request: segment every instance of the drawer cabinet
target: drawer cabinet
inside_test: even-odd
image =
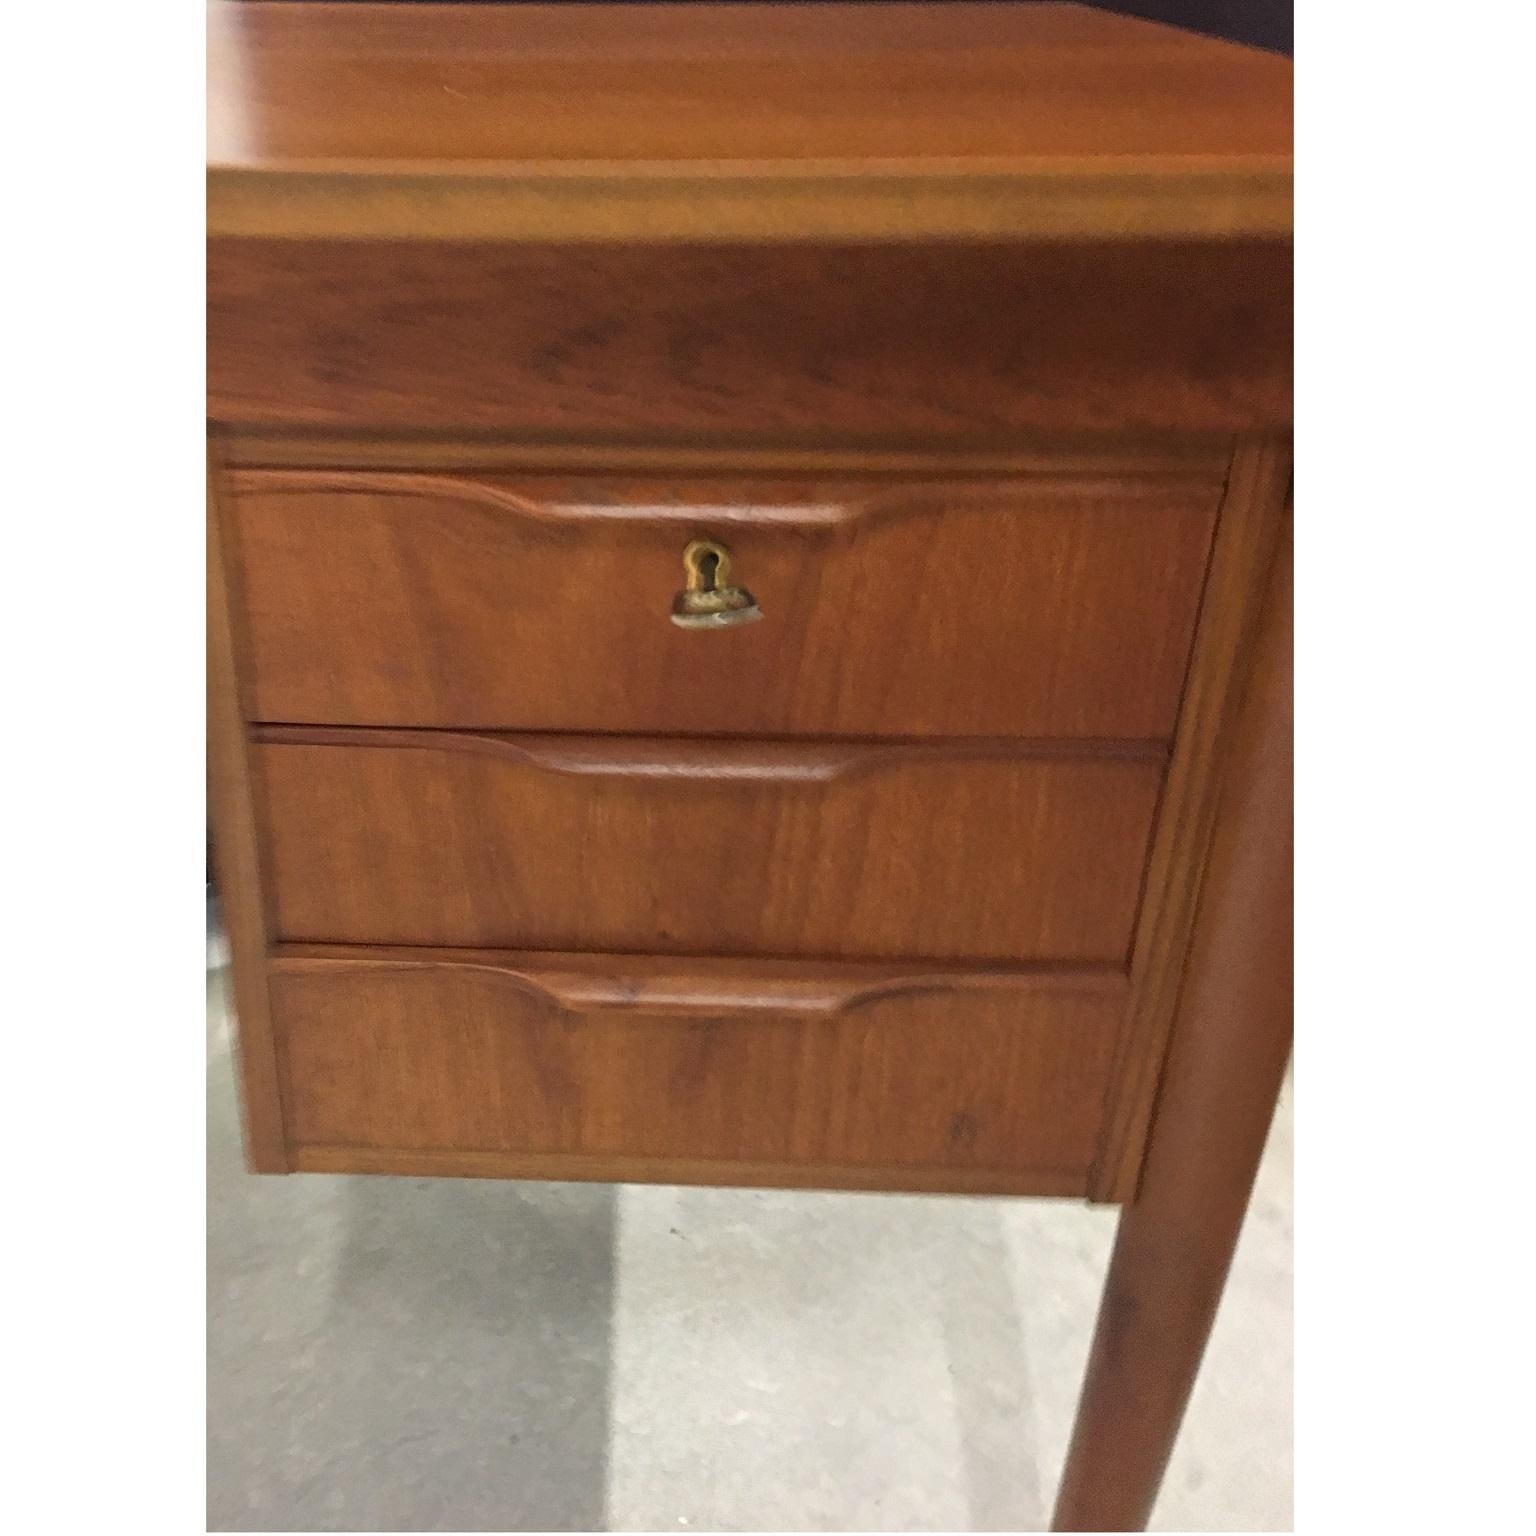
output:
[[[230,925],[250,1159],[254,1169],[700,1182],[1076,1196],[1128,1204],[1058,1526],[1117,1531],[1144,1521],[1216,1299],[1288,1042],[1290,221],[1289,69],[1282,60],[1075,6],[353,6],[213,4],[209,210],[210,774],[221,891]],[[710,605],[740,622],[684,627]]]
[[[314,731],[264,731],[254,757],[266,809],[275,930],[280,939],[740,955],[1125,961],[1163,767],[1160,753],[1026,754],[1011,748],[818,745],[336,731],[317,745]]]
[[[232,479],[231,535],[239,551],[254,712],[266,721],[514,730],[670,734],[1167,739],[1174,726],[1221,489],[1220,467],[1205,476],[1041,474],[968,481],[899,476],[833,479],[254,472]],[[700,535],[722,542],[764,616],[761,623],[700,634],[668,622],[687,543]]]
[[[268,1021],[267,1122],[284,1166],[315,1166],[479,1172],[537,1167],[554,1174],[1118,1194],[1134,1179],[1178,988],[1224,729],[1277,527],[1286,456],[1265,443],[1163,449],[1041,441],[965,473],[966,452],[933,448],[923,469],[869,449],[863,472],[817,473],[816,454],[727,448],[683,452],[593,449],[602,469],[572,471],[554,445],[314,438],[262,448],[220,437],[212,545],[230,724],[247,811],[246,867],[260,906],[259,1005]],[[553,955],[605,968],[617,997],[650,965],[706,990],[718,967],[745,967],[709,1018],[566,1007],[494,977],[548,971]],[[742,975],[854,993],[871,965],[908,976],[961,969],[968,978],[789,1029],[752,1005]],[[670,620],[693,540],[726,550],[763,617],[739,628],[681,629]],[[722,1080],[704,1072],[695,1101],[669,1097],[695,1051],[750,1065],[756,1120],[725,1136]],[[1017,1117],[1018,1145],[981,1141],[971,1163],[933,1127],[973,1115],[961,1065],[1000,1083],[986,1125]],[[830,1091],[860,1133],[793,1128]],[[933,1116],[905,1143],[892,1127],[931,1095]],[[1019,968],[1087,990],[1018,988]],[[409,1088],[448,1084],[419,1102]]]

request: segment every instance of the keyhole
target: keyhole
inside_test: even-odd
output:
[[[701,591],[710,592],[716,591],[717,579],[717,572],[720,558],[717,552],[710,550],[700,552],[697,558],[697,565]]]

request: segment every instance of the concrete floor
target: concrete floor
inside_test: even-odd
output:
[[[1048,1516],[1113,1228],[1114,1213],[1053,1202],[332,1177],[253,1178],[241,1169],[222,975],[209,973],[209,1530],[222,1531],[1041,1530]],[[1291,1530],[1291,1119],[1285,1096],[1210,1352],[1153,1524],[1163,1531]]]

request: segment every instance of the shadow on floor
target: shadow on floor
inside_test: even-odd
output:
[[[259,1179],[243,1171],[223,1010],[210,995],[208,1227],[208,1519],[210,1531],[369,1530],[600,1530],[604,1527],[616,1196],[611,1187],[322,1176]]]

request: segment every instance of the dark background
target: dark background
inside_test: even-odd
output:
[[[1096,8],[1150,19],[1289,54],[1293,47],[1293,0],[1089,0]],[[474,3],[498,3],[498,0],[474,0]],[[565,3],[588,3],[588,0],[565,0]],[[627,3],[646,3],[646,0],[627,0]],[[949,0],[931,0],[941,5]]]
[[[1293,52],[1293,0],[1094,0],[1096,8],[1142,17],[1289,54]]]

